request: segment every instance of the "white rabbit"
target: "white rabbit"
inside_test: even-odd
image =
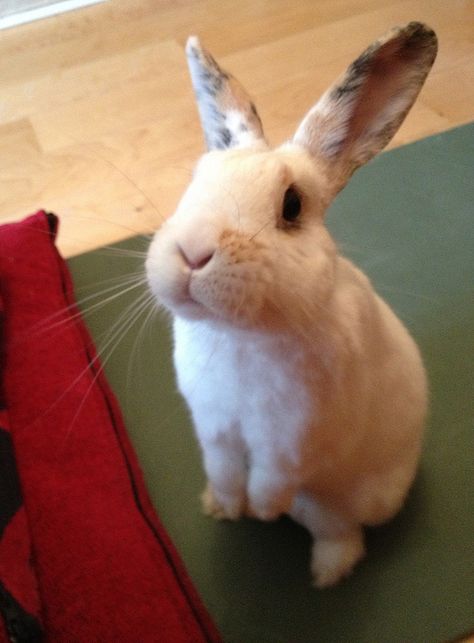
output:
[[[339,253],[324,224],[325,209],[356,168],[378,153],[393,136],[419,93],[436,55],[437,41],[434,32],[420,23],[411,23],[389,33],[366,50],[308,113],[291,141],[273,150],[267,145],[256,109],[238,82],[222,70],[194,36],[188,40],[187,55],[209,151],[200,159],[192,180],[177,209],[156,234],[148,252],[147,272],[150,289],[174,317],[174,358],[179,388],[191,410],[209,484],[203,496],[204,511],[216,517],[234,519],[247,515],[271,521],[286,513],[309,530],[314,538],[311,568],[316,586],[332,585],[348,574],[364,553],[363,526],[384,523],[400,509],[417,470],[427,406],[426,376],[416,344],[387,304],[376,294],[367,277]]]

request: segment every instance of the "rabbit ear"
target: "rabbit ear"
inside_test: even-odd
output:
[[[309,112],[300,125],[292,141],[304,146],[317,158],[323,160],[336,181],[338,190],[342,187],[356,168],[365,163],[386,146],[398,129],[415,100],[436,57],[437,49],[437,38],[433,31],[421,23],[413,22],[404,27],[393,29],[384,37],[374,43],[353,62],[341,79],[332,86]]]
[[[222,70],[214,59],[201,45],[197,37],[193,36],[188,39],[186,49],[189,68],[208,149],[224,149],[233,147],[250,145],[256,141],[264,141],[262,125],[255,106],[239,82],[226,72]]]

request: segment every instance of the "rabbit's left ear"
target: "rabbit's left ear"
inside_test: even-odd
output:
[[[373,44],[355,60],[342,77],[329,89],[309,112],[294,135],[293,142],[306,147],[316,160],[323,163],[332,178],[335,192],[343,186],[355,169],[366,162],[385,147],[398,129],[415,100],[435,59],[437,50],[437,40],[433,30],[420,23],[413,22],[403,27],[394,29]]]
[[[197,37],[193,36],[187,40],[186,51],[193,86],[195,93],[202,125],[208,149],[224,149],[233,147],[250,145],[258,141],[265,141],[261,122],[255,107],[253,103],[240,83],[228,73],[222,70],[214,59],[201,45]]]

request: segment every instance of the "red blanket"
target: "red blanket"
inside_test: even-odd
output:
[[[2,317],[1,357],[3,393],[0,406],[0,613],[0,640],[23,642],[46,640],[55,643],[138,643],[219,641],[219,637],[176,552],[150,504],[137,461],[125,431],[118,405],[99,367],[91,338],[76,311],[70,275],[54,244],[57,222],[55,216],[40,212],[23,222],[0,226],[0,310]]]

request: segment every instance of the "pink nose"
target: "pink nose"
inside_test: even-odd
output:
[[[181,246],[178,245],[179,251],[185,262],[192,270],[197,270],[201,269],[209,263],[212,258],[214,254],[214,250],[210,251],[207,250],[201,253],[194,253],[191,255],[190,251],[186,252]]]

